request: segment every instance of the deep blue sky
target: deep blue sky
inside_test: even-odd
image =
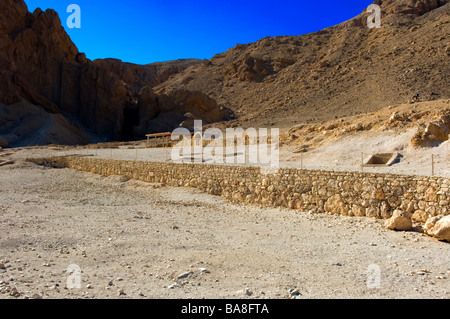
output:
[[[292,35],[299,35],[320,30],[347,20],[361,13],[374,0],[348,0],[344,1],[328,0],[317,1],[285,0],[272,1],[260,0],[231,0],[219,1],[193,0],[189,1],[147,0],[108,1],[104,0],[25,0],[31,13],[38,7],[44,10],[50,8],[55,9],[59,14],[64,27],[80,51],[85,53],[89,59],[114,57],[128,62],[141,64],[185,58],[210,59],[214,54],[223,52],[239,43],[243,44],[257,41],[267,36]],[[78,4],[81,9],[81,29],[69,29],[65,23],[69,15],[66,8],[71,4]]]

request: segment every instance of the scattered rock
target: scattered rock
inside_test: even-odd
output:
[[[396,112],[394,112],[389,119],[389,123],[392,124],[396,122],[400,122],[405,120],[404,117]]]

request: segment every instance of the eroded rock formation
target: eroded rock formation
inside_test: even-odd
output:
[[[23,0],[3,0],[0,4],[0,104],[5,106],[0,111],[0,117],[9,121],[0,125],[0,135],[11,147],[28,143],[35,144],[55,143],[64,144],[77,144],[88,143],[96,139],[126,139],[143,138],[145,133],[163,130],[171,131],[186,120],[184,113],[190,112],[200,119],[207,121],[222,120],[228,113],[213,100],[202,93],[185,91],[167,96],[158,96],[150,91],[153,86],[160,84],[173,75],[193,65],[202,63],[198,60],[181,60],[143,65],[136,65],[113,59],[89,61],[84,53],[80,53],[63,28],[57,13],[51,9],[44,11],[37,9],[33,13],[29,12]],[[62,130],[54,135],[43,136],[47,131],[37,124],[33,126],[35,130],[30,130],[31,125],[14,124],[14,133],[11,123],[20,123],[24,116],[39,123],[58,115],[58,126]],[[74,138],[65,135],[69,131],[74,132]],[[164,119],[160,124],[158,118]]]

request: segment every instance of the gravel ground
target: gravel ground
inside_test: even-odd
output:
[[[441,242],[417,232],[397,232],[384,229],[382,221],[367,218],[347,217],[306,213],[285,209],[270,209],[230,204],[220,197],[205,194],[195,189],[166,187],[125,179],[118,176],[106,177],[73,170],[44,168],[23,161],[24,157],[53,155],[51,150],[37,149],[8,150],[16,164],[0,166],[0,298],[259,298],[450,298],[450,243]],[[80,274],[67,272],[70,265],[78,265]],[[71,286],[72,278],[79,279],[79,288]]]

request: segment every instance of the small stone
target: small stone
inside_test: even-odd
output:
[[[118,290],[118,296],[126,295],[123,288],[122,288]]]
[[[427,273],[431,273],[431,271],[427,269],[420,269],[419,272]]]
[[[43,299],[43,296],[40,294],[39,293],[35,293],[34,295],[33,293],[32,299]]]
[[[251,296],[253,294],[251,290],[249,288],[245,288],[245,289],[240,290],[235,293],[239,295],[244,295]]]
[[[14,287],[10,289],[9,294],[11,296],[15,297],[19,297],[20,295],[20,293],[16,290],[18,289]]]
[[[186,278],[193,274],[193,272],[189,271],[190,272],[186,272],[178,276],[177,279],[180,279],[178,280]]]
[[[206,268],[199,268],[199,271],[202,273],[210,273],[210,271]]]
[[[294,289],[291,289],[290,288],[289,293],[291,297],[296,296],[302,295],[301,294],[298,288]]]

